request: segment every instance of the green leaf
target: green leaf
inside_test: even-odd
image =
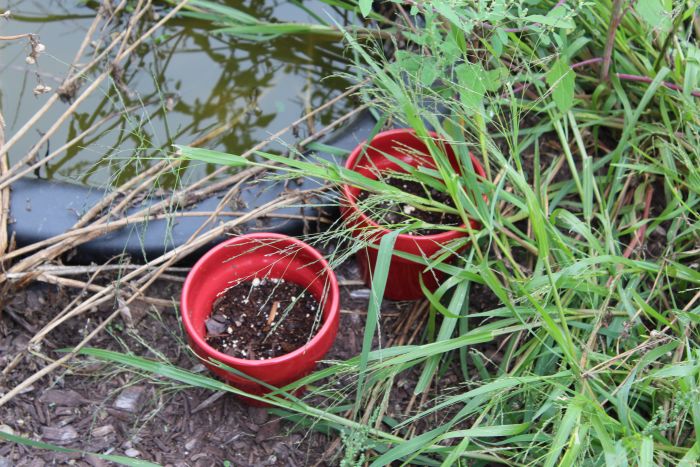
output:
[[[409,418],[401,423],[400,427],[408,425],[419,419],[448,408],[456,404],[473,400],[484,395],[490,396],[495,393],[504,393],[513,388],[529,386],[542,381],[547,381],[551,379],[567,378],[572,374],[568,371],[564,371],[553,375],[543,376],[530,376],[516,377],[504,376],[492,381],[460,394],[452,396],[430,408],[425,410],[418,415]]]
[[[687,452],[677,465],[680,467],[686,467],[697,466],[697,461],[700,456],[700,445],[696,442]]]
[[[233,21],[246,24],[255,24],[259,22],[257,18],[237,9],[228,6],[222,5],[212,1],[206,0],[189,0],[188,5],[206,9],[216,14],[216,17],[221,21]]]
[[[425,446],[430,444],[434,438],[445,431],[449,427],[445,425],[422,434],[404,442],[386,452],[375,460],[370,467],[377,467],[389,465],[394,461],[414,453]]]
[[[437,337],[436,342],[444,341],[450,338],[454,331],[460,312],[467,297],[468,286],[468,282],[465,281],[458,284],[448,306],[448,312],[457,318],[447,317],[444,319]],[[443,355],[437,355],[428,359],[414,390],[414,394],[419,394],[426,390],[436,371]]]
[[[469,437],[473,437],[477,438],[482,437],[500,437],[516,435],[521,433],[529,427],[530,423],[522,423],[520,424],[515,424],[477,427],[449,432],[439,438],[443,439]]]
[[[684,76],[683,91],[686,96],[690,96],[691,92],[697,88],[700,82],[700,48],[688,43],[686,55],[686,68]]]
[[[652,436],[647,436],[642,439],[640,450],[639,467],[654,467],[654,442]]]
[[[373,339],[379,320],[381,304],[384,294],[394,247],[397,237],[401,233],[401,229],[392,231],[381,238],[379,245],[375,267],[371,278],[372,284],[370,299],[367,312],[367,319],[364,333],[363,342],[358,370],[357,395],[354,410],[356,414],[363,399],[362,393],[366,370]]]
[[[251,165],[251,161],[238,155],[228,154],[217,151],[207,149],[184,146],[174,145],[177,151],[175,154],[188,159],[195,160],[207,163],[223,165],[235,167],[239,167]]]
[[[417,72],[420,70],[422,61],[424,57],[414,53],[407,51],[400,50],[396,52],[396,57],[395,66],[398,71],[405,71],[412,74]]]
[[[71,453],[81,453],[86,454],[86,452],[76,449],[62,447],[34,440],[0,431],[0,439],[11,442],[39,449],[44,449],[56,452]],[[97,453],[90,454],[101,459],[132,467],[157,467],[160,465],[143,460],[131,458],[125,456],[101,454]]]
[[[565,446],[567,441],[575,428],[579,426],[582,411],[581,400],[573,399],[569,402],[567,410],[557,428],[555,436],[545,462],[545,467],[553,467],[558,459],[561,452]]]
[[[425,59],[424,58],[425,62],[421,70],[420,77],[420,81],[422,85],[426,87],[430,87],[438,76],[439,74],[439,69],[437,63],[433,60],[429,60]]]
[[[571,108],[573,104],[575,84],[575,74],[566,62],[560,58],[554,64],[546,76],[546,82],[552,89],[551,91],[554,102],[562,113],[566,112]]]
[[[359,3],[360,11],[363,16],[366,17],[371,13],[372,9],[372,5],[373,1],[371,0],[360,0]]]
[[[526,22],[536,23],[552,27],[566,29],[572,29],[577,26],[571,18],[566,18],[567,10],[563,8],[557,8],[551,10],[546,16],[542,15],[531,15],[524,18]]]
[[[650,378],[655,379],[662,379],[684,377],[694,375],[700,370],[700,366],[696,363],[692,362],[682,362],[684,363],[670,364],[657,370],[651,371],[643,380]]]
[[[470,108],[476,109],[480,106],[486,90],[483,80],[485,79],[483,67],[478,64],[465,63],[457,66],[455,70],[459,83],[460,87],[463,88],[460,93],[461,100],[463,104]]]
[[[602,447],[606,462],[606,465],[613,465],[622,467],[628,465],[626,452],[618,447],[608,432],[606,427],[599,413],[594,413],[591,419],[592,424]]]
[[[645,22],[654,28],[664,31],[669,31],[672,26],[672,0],[638,0],[635,5],[635,8],[637,12]]]
[[[458,319],[460,318],[459,314],[452,313],[449,309],[444,306],[440,301],[441,296],[432,293],[425,285],[421,274],[419,278],[421,289],[433,308],[442,314],[446,317],[454,319]]]
[[[445,2],[439,1],[433,1],[432,4],[433,8],[441,14],[445,18],[455,25],[462,27],[462,22],[459,16],[453,7]]]

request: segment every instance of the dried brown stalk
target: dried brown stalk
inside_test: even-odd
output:
[[[8,224],[10,205],[10,190],[9,186],[0,190],[0,259],[4,255],[8,248]],[[7,154],[0,156],[0,176],[5,176],[9,170],[8,157]],[[0,113],[0,148],[4,143],[4,129],[5,125],[2,113]]]
[[[75,288],[88,291],[99,292],[101,291],[106,287],[95,284],[90,284],[83,281],[43,273],[36,276],[36,280],[50,284]],[[149,304],[164,307],[169,307],[178,302],[176,300],[170,300],[144,296],[137,296],[136,300]]]
[[[280,302],[278,301],[274,301],[276,302],[273,302],[269,316],[267,320],[267,326],[270,326],[274,320],[277,314],[278,308],[280,304]]]

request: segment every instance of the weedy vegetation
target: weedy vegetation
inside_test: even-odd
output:
[[[335,435],[345,447],[343,465],[575,465],[695,465],[700,457],[700,350],[698,346],[700,237],[697,226],[700,190],[700,64],[698,2],[691,0],[534,1],[526,0],[399,2],[327,1],[366,16],[366,25],[344,28],[319,17],[319,25],[263,24],[230,8],[199,0],[190,2],[189,14],[223,24],[219,33],[263,40],[279,34],[327,34],[345,42],[354,67],[348,77],[363,84],[356,93],[378,118],[377,127],[409,127],[428,142],[437,170],[413,169],[406,176],[450,194],[454,208],[419,196],[407,196],[385,182],[366,179],[323,157],[291,150],[291,157],[259,151],[237,156],[178,144],[169,163],[186,160],[265,171],[273,178],[312,177],[332,187],[351,183],[374,193],[362,204],[370,212],[383,201],[401,201],[417,208],[457,213],[466,222],[476,219],[482,228],[428,226],[432,228],[465,230],[466,238],[446,247],[446,252],[461,252],[457,262],[446,262],[447,255],[411,258],[449,277],[435,293],[427,293],[429,319],[416,344],[378,346],[384,291],[395,235],[427,226],[410,216],[379,244],[361,354],[346,361],[329,362],[310,376],[261,398],[274,406],[269,410],[303,426]],[[79,353],[192,386],[235,393],[240,391],[216,380],[137,355],[84,348]],[[340,224],[307,239],[310,243],[338,245],[331,262],[336,265],[365,245]],[[388,415],[392,392],[404,375],[410,375],[415,396],[426,401],[398,418]],[[463,175],[453,171],[446,156],[429,137],[430,130],[455,148]],[[476,290],[493,295],[499,306],[475,313],[471,310]],[[431,392],[450,371],[460,380],[436,399]],[[468,154],[473,153],[483,164],[487,177],[476,177]],[[498,359],[485,359],[483,349],[497,347]],[[396,12],[386,20],[377,6]],[[302,396],[292,395],[303,385],[308,391]]]
[[[356,361],[338,363],[337,369],[353,376],[360,390],[340,394],[321,391],[331,407],[353,406],[346,419],[360,422],[375,399],[389,394],[398,376],[414,367],[420,370],[414,391],[420,395],[447,370],[459,369],[464,385],[403,420],[383,420],[367,433],[373,448],[372,466],[396,461],[424,465],[487,463],[548,465],[593,463],[651,465],[659,463],[691,465],[699,458],[697,385],[698,378],[697,317],[698,281],[697,186],[698,63],[696,2],[408,2],[405,21],[397,23],[390,57],[384,40],[363,40],[349,31],[343,37],[357,59],[356,76],[373,79],[364,96],[387,125],[410,127],[427,139],[430,128],[457,149],[464,176],[456,175],[437,146],[430,146],[438,171],[412,171],[409,176],[428,184],[437,177],[440,190],[449,193],[462,220],[477,219],[483,228],[467,232],[468,248],[458,264],[445,264],[438,258],[415,258],[430,268],[445,271],[450,277],[430,300],[433,313],[443,314],[436,332],[417,346],[374,349],[370,345],[382,307],[376,302],[370,307],[363,351]],[[365,184],[380,199],[396,200],[401,195],[381,182],[370,183],[331,164],[312,158],[289,161],[262,153],[263,160],[294,176],[306,173],[335,183]],[[475,314],[469,311],[469,290],[482,283],[499,299],[501,307]],[[186,157],[225,164],[252,164],[234,156],[208,153],[184,147],[179,152]],[[500,362],[470,361],[470,350],[495,342],[503,354]],[[470,169],[469,151],[482,160],[488,177],[478,181]],[[429,199],[407,199],[415,208],[452,210]],[[375,291],[383,289],[382,265],[378,263],[372,286]],[[432,427],[420,421],[441,412],[444,423]],[[380,258],[388,258],[389,241],[380,244]],[[402,228],[410,231],[423,225],[409,220]],[[304,409],[286,410],[289,415],[304,414]],[[345,239],[348,233],[339,228],[334,235]],[[342,431],[341,423],[326,421]]]

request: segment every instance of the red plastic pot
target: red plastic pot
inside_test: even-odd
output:
[[[369,144],[365,141],[354,149],[349,155],[345,167],[373,179],[378,179],[377,171],[402,171],[401,167],[384,155],[387,154],[415,167],[423,166],[435,168],[435,162],[430,156],[426,145],[411,129],[397,129],[378,133]],[[393,255],[390,266],[384,297],[394,300],[413,300],[422,298],[424,295],[420,286],[420,276],[428,290],[435,291],[441,282],[441,274],[436,271],[425,271],[425,265]],[[342,185],[343,202],[341,204],[341,214],[355,237],[369,238],[370,243],[378,245],[381,237],[390,231],[381,226],[360,211],[357,204],[357,198],[362,190],[358,187]],[[393,250],[419,256],[431,257],[442,250],[444,246],[467,234],[453,229],[436,234],[423,236],[402,234],[398,235]],[[378,250],[372,247],[368,247],[358,252],[357,258],[364,281],[370,285]],[[455,170],[460,171],[453,148],[443,143],[438,143],[445,151]],[[472,163],[478,176],[486,177],[483,168],[474,156],[470,153]],[[421,154],[406,154],[407,148],[414,150]],[[471,228],[479,229],[479,224],[471,220]],[[431,138],[438,139],[436,133],[430,133]]]
[[[182,320],[191,347],[210,370],[233,386],[255,395],[261,395],[270,391],[263,386],[227,371],[210,362],[215,360],[275,387],[285,386],[311,373],[333,344],[337,332],[339,320],[339,291],[336,276],[320,253],[305,243],[287,236],[271,233],[256,233],[237,237],[219,244],[204,255],[195,265],[187,276],[182,292],[181,305]],[[206,343],[205,321],[211,314],[213,303],[221,292],[238,282],[252,280],[257,277],[282,279],[293,282],[307,289],[323,307],[323,323],[316,335],[304,346],[282,356],[265,360],[252,360],[236,358],[218,351]],[[245,399],[249,404],[262,405],[251,399]]]

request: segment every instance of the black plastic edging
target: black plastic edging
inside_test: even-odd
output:
[[[26,178],[17,181],[12,185],[11,194],[9,233],[21,247],[59,235],[71,229],[83,214],[102,199],[103,193],[96,189],[68,183]],[[79,262],[101,262],[118,255],[125,254],[137,262],[152,260],[186,242],[208,217],[180,217],[131,224],[96,239],[77,246],[72,260]],[[234,210],[244,212],[252,210],[279,197],[285,189],[310,189],[319,185],[317,181],[305,179],[285,187],[284,181],[262,181],[246,185],[240,192],[239,201],[244,202]],[[322,142],[349,151],[368,138],[377,122],[369,112],[364,112],[351,123]],[[241,225],[241,232],[260,231],[275,232],[295,236],[302,234],[305,225],[301,219],[283,219],[270,217],[260,219]],[[186,211],[215,211],[220,199],[217,195],[187,207]],[[303,209],[298,206],[281,209],[276,214],[304,214],[312,218],[318,211],[318,207],[308,203]],[[127,214],[143,209],[162,200],[154,196],[143,204],[133,207]],[[223,235],[202,249],[207,249],[224,239]],[[221,216],[216,222],[230,220],[231,216]],[[205,232],[217,225],[205,226]]]

